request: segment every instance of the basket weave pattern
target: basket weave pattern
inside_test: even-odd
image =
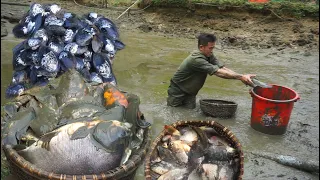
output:
[[[9,145],[5,145],[3,148],[4,152],[9,163],[11,172],[16,175],[19,179],[24,180],[49,180],[47,179],[54,180],[105,180],[109,179],[116,180],[123,180],[134,179],[135,174],[137,169],[142,162],[149,148],[151,140],[150,137],[150,128],[147,128],[144,133],[144,139],[142,143],[140,148],[135,153],[131,155],[129,159],[125,164],[114,169],[100,174],[84,175],[55,174],[54,172],[47,172],[42,170],[38,167],[36,167],[27,161],[21,156]]]
[[[175,128],[182,126],[187,126],[189,125],[201,127],[199,126],[207,126],[215,129],[222,137],[226,138],[231,145],[231,147],[235,148],[238,152],[239,154],[240,164],[240,168],[237,180],[242,180],[242,178],[244,171],[244,157],[241,145],[237,138],[235,136],[230,130],[218,123],[214,121],[179,121],[170,125]],[[146,157],[145,162],[145,172],[146,180],[152,180],[152,172],[150,167],[151,157],[154,157],[157,152],[157,146],[161,144],[161,140],[166,133],[166,129],[163,129],[160,133],[155,139],[151,145],[151,148]]]
[[[237,104],[235,102],[229,101],[220,100],[208,99],[201,99],[200,102],[200,107],[204,114],[214,117],[219,117],[223,118],[226,117],[230,117],[234,116],[235,113],[237,108]]]

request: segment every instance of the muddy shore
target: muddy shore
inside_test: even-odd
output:
[[[148,8],[144,10],[133,10],[118,19],[116,19],[125,9],[114,10],[82,7],[74,4],[73,1],[58,1],[63,8],[78,14],[93,11],[106,16],[113,20],[118,26],[122,34],[136,36],[141,39],[145,36],[156,36],[180,39],[184,41],[194,41],[197,34],[201,32],[208,32],[215,33],[218,38],[217,48],[221,55],[232,53],[239,51],[240,57],[250,55],[259,52],[262,57],[270,57],[267,66],[280,65],[284,67],[290,63],[290,68],[295,69],[292,73],[292,79],[287,83],[302,93],[302,102],[297,104],[293,113],[293,119],[283,140],[274,140],[274,145],[268,141],[273,138],[261,134],[261,138],[253,139],[257,141],[267,141],[266,150],[273,152],[273,145],[275,153],[288,154],[309,158],[319,157],[319,125],[312,123],[319,119],[319,86],[319,79],[313,75],[319,75],[319,62],[314,61],[314,57],[319,57],[319,19],[310,18],[296,19],[280,17],[270,14],[265,15],[247,12],[226,11],[220,9],[197,9],[193,11],[182,9],[162,9]],[[297,170],[245,152],[245,172],[244,179],[264,179],[268,180],[279,179],[289,179],[293,180],[308,179],[319,179],[319,174],[313,174]],[[13,26],[27,10],[28,6],[16,6],[2,4],[1,9],[1,36],[3,41],[12,38],[11,30]],[[155,110],[161,116],[164,108],[155,104],[149,100],[144,100],[142,106],[146,111],[148,119]],[[257,135],[252,132],[243,132],[235,128],[231,130],[238,136],[243,145],[250,144],[252,140],[246,136]],[[143,166],[138,173],[137,180],[143,180]],[[278,77],[281,83],[287,82],[284,76],[290,74],[285,71],[283,77]],[[239,99],[240,111],[244,109],[245,100]],[[9,2],[30,3],[30,1],[15,0]],[[127,72],[120,64],[118,72]],[[259,147],[244,147],[249,151],[264,146]],[[240,59],[238,64],[251,64]],[[287,149],[292,149],[289,152],[278,148],[283,146]],[[244,115],[238,114],[238,119],[247,117]],[[291,54],[289,59],[282,58],[287,54]],[[266,73],[263,65],[261,74]],[[195,117],[184,112],[186,116]],[[239,127],[244,126],[240,120]],[[257,60],[262,64],[264,60]],[[300,66],[305,68],[299,71]],[[182,46],[178,43],[174,46]],[[36,1],[42,3],[46,1]],[[127,86],[124,82],[122,86]]]

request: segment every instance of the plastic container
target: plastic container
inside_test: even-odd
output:
[[[254,129],[263,133],[274,135],[281,135],[285,133],[289,122],[294,103],[295,102],[300,99],[300,96],[293,90],[289,88],[277,85],[272,85],[272,88],[268,88],[254,87],[250,91],[252,98],[251,127]]]

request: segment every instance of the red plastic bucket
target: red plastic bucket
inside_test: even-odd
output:
[[[289,88],[277,85],[272,85],[272,88],[267,88],[255,87],[250,90],[250,93],[253,99],[252,100],[251,126],[254,129],[263,133],[275,135],[280,135],[285,133],[288,125],[291,113],[294,103],[300,98],[298,94],[293,90]]]

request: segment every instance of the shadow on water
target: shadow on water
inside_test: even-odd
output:
[[[319,63],[319,57],[318,52],[311,56],[304,56],[302,52],[292,53],[294,50],[277,54],[272,54],[273,50],[253,50],[241,51],[234,49],[215,49],[216,56],[228,67],[240,73],[248,73],[257,74],[259,79],[264,82],[286,86],[295,89],[301,96],[301,100],[296,103],[291,115],[290,121],[293,125],[288,127],[288,132],[282,136],[274,136],[263,134],[254,130],[250,127],[251,107],[251,103],[252,99],[249,93],[250,88],[245,86],[240,81],[223,79],[213,76],[208,78],[206,83],[197,96],[197,108],[193,110],[189,110],[178,108],[166,107],[167,88],[171,77],[178,67],[181,62],[191,51],[197,49],[196,40],[177,38],[164,37],[159,35],[131,31],[121,33],[121,39],[126,45],[125,49],[117,53],[114,63],[114,72],[117,78],[119,86],[122,90],[140,95],[141,101],[141,108],[147,120],[153,124],[152,129],[152,138],[156,137],[162,130],[164,125],[172,123],[178,120],[214,120],[229,128],[237,137],[245,150],[258,150],[288,155],[305,156],[312,158],[319,158],[319,154],[313,150],[319,149],[319,138],[312,138],[307,134],[301,134],[306,141],[301,146],[301,141],[296,139],[299,136],[294,136],[295,132],[299,128],[297,124],[300,122],[313,125],[308,131],[314,137],[319,135],[319,125],[315,121],[319,119],[319,79],[318,75]],[[238,108],[235,117],[228,119],[223,119],[208,117],[203,114],[199,107],[199,99],[208,98],[234,101],[238,104]],[[1,57],[9,60],[1,61],[1,105],[5,103],[3,96],[5,88],[11,80],[11,50],[14,43],[9,41],[1,41],[9,45],[5,48],[1,47]],[[143,165],[137,170],[136,180],[144,180]],[[290,57],[298,58],[302,60],[299,64],[290,62]],[[250,179],[250,170],[245,170],[244,179]],[[309,70],[301,69],[302,66]]]

